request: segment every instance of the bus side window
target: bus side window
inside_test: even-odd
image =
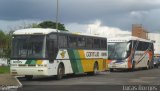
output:
[[[107,45],[106,47],[107,43],[105,39],[102,39],[100,45],[100,49],[107,49]]]
[[[68,47],[67,42],[67,37],[64,35],[60,35],[59,38],[59,47],[62,48],[67,48]]]
[[[77,48],[77,37],[75,36],[69,36],[68,39],[69,48]]]
[[[153,44],[151,43],[150,42],[148,47],[150,47],[148,49],[150,50],[148,51],[153,51]]]
[[[97,38],[93,39],[93,48],[98,49],[100,48],[100,39],[95,39]]]
[[[93,39],[89,37],[87,37],[86,42],[86,49],[92,49]]]
[[[85,48],[86,43],[85,42],[85,38],[81,36],[82,37],[78,37],[78,48]]]

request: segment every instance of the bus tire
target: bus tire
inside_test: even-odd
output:
[[[155,68],[154,67],[154,65],[151,61],[150,63],[151,69]]]
[[[149,70],[150,69],[150,65],[149,60],[147,63],[146,70]]]
[[[98,67],[99,69],[97,61],[94,65],[93,75],[94,75],[98,74]]]
[[[134,60],[132,66],[131,70],[132,72],[135,71],[135,62]]]
[[[158,68],[158,64],[157,63],[154,67],[154,68]]]
[[[31,75],[25,75],[26,80],[32,80],[33,76]]]
[[[114,69],[112,68],[109,69],[110,72],[114,72]]]
[[[98,64],[97,62],[94,63],[93,72],[89,72],[86,74],[90,75],[94,75],[98,74],[98,67],[99,69]]]
[[[60,63],[58,67],[57,72],[56,79],[59,80],[63,78],[64,72],[64,66]]]

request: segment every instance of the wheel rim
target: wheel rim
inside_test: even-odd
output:
[[[58,79],[61,79],[63,76],[63,69],[61,65],[58,69],[58,73],[57,76],[58,74]]]
[[[59,77],[61,78],[63,74],[63,70],[60,66],[59,71]]]

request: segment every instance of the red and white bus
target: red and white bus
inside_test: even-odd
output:
[[[115,70],[116,69],[123,69],[132,70],[139,68],[144,68],[148,69],[153,67],[153,58],[154,54],[153,41],[139,38],[137,37],[130,36],[126,37],[120,37],[112,38],[108,39],[108,58],[111,62],[108,65],[109,68],[111,72]]]

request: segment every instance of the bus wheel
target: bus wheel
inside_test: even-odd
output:
[[[112,68],[109,69],[110,72],[114,72],[114,69]]]
[[[94,68],[93,75],[99,74],[98,73],[98,63],[96,63],[94,64]]]
[[[135,62],[134,60],[132,66],[131,70],[132,72],[135,71]]]
[[[90,75],[94,75],[98,74],[98,63],[96,63],[98,62],[94,63],[93,72],[89,72],[86,74]]]
[[[26,80],[32,80],[33,76],[31,75],[25,75]]]
[[[56,79],[58,80],[62,79],[62,78],[64,74],[64,66],[61,64],[59,64],[57,71]]]
[[[149,60],[147,63],[146,70],[149,70],[150,69],[150,65]]]

